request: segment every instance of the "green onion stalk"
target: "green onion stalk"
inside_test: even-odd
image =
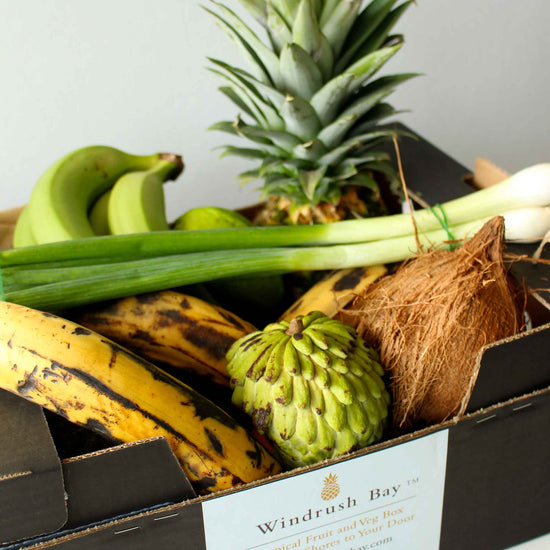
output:
[[[340,222],[325,225],[233,228],[215,230],[154,232],[143,234],[97,237],[11,249],[0,253],[0,265],[4,300],[44,310],[58,310],[125,296],[171,288],[223,278],[264,273],[342,269],[397,262],[410,258],[425,248],[438,248],[448,245],[450,239],[460,242],[474,235],[489,218],[499,215],[504,217],[507,241],[534,242],[542,240],[550,230],[550,163],[522,170],[501,183],[445,203],[440,207],[446,218],[445,226],[441,226],[441,218],[429,208],[412,213]]]

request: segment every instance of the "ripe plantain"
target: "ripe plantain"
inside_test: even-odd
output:
[[[213,492],[230,488],[238,484],[264,478],[281,470],[276,460],[231,417],[188,386],[181,383],[150,363],[111,341],[75,323],[54,315],[6,302],[0,302],[0,387],[57,413],[77,424],[88,427],[117,442],[129,442],[160,435],[166,438],[188,477],[198,492]]]
[[[178,176],[181,170],[172,160],[161,161],[154,167],[149,170],[136,171],[125,174],[112,187],[108,200],[107,209],[108,226],[110,234],[127,234],[154,231],[169,231],[169,225],[166,218],[165,201],[163,185],[167,180]]]
[[[378,265],[370,267],[339,270],[331,272],[323,279],[314,285],[281,315],[280,320],[290,321],[299,316],[304,316],[314,311],[320,311],[329,317],[333,317],[359,294],[388,271],[384,265]]]
[[[174,155],[158,154],[147,156],[132,155],[111,147],[103,146],[90,146],[71,152],[50,166],[34,186],[28,206],[32,233],[38,244],[94,236],[87,214],[90,207],[99,196],[113,186],[120,177],[131,171],[148,170],[167,160],[174,161],[174,167],[181,171],[183,165],[180,157]]]
[[[227,361],[225,355],[233,343],[238,339],[256,330],[255,327],[226,310],[195,297],[173,291],[162,291],[153,293],[129,297],[109,303],[87,308],[75,313],[73,317],[78,323],[111,339],[144,357],[154,362],[159,362],[189,371],[206,378],[217,384],[229,387],[229,376],[226,370]]]

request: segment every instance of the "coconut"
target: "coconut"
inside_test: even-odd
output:
[[[476,360],[483,346],[514,335],[524,328],[524,292],[510,274],[503,260],[504,242],[504,219],[498,217],[488,221],[477,234],[458,249],[423,252],[368,288],[361,296],[357,297],[349,310],[341,314],[341,319],[355,327],[366,343],[379,351],[382,363],[388,374],[390,387],[393,397],[393,426],[404,428],[421,423],[437,423],[456,415],[463,401],[467,399],[476,368]]]

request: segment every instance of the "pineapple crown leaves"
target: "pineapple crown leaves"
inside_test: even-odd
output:
[[[268,435],[288,462],[293,465],[304,463],[303,453],[313,452],[317,458],[329,458],[363,445],[380,436],[388,414],[389,395],[382,379],[383,371],[376,353],[365,346],[353,328],[339,321],[330,318],[319,312],[314,312],[289,322],[283,321],[269,325],[263,330],[248,335],[235,342],[227,354],[229,372],[233,389],[233,402],[251,416],[256,429]]]
[[[381,131],[379,124],[397,112],[383,100],[400,84],[417,75],[410,73],[374,78],[377,73],[402,47],[403,38],[390,32],[413,0],[372,0],[363,8],[364,0],[239,0],[243,7],[257,20],[267,33],[267,43],[234,11],[222,2],[211,0],[212,7],[205,8],[234,43],[248,62],[248,70],[232,66],[220,60],[210,59],[212,71],[227,83],[219,89],[238,107],[247,123],[239,117],[235,122],[223,121],[210,127],[252,141],[251,147],[226,146],[224,154],[241,156],[259,162],[258,168],[240,174],[241,182],[264,179],[263,197],[285,196],[298,205],[316,205],[327,200],[336,201],[343,186],[363,184],[363,171],[378,172],[391,181],[396,179],[387,156],[373,154],[381,142],[393,138],[397,131]]]

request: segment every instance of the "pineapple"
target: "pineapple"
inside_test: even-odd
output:
[[[402,47],[403,37],[390,34],[393,26],[413,1],[372,0],[363,8],[364,0],[239,0],[266,30],[269,46],[233,11],[222,2],[213,2],[217,7],[209,11],[241,51],[249,64],[248,71],[211,58],[211,69],[228,83],[220,89],[242,112],[235,120],[218,122],[211,128],[250,140],[250,147],[226,146],[223,154],[244,157],[256,162],[255,168],[239,175],[242,183],[263,179],[262,198],[266,203],[256,222],[264,224],[290,224],[327,223],[343,219],[381,214],[385,211],[379,187],[382,181],[394,185],[398,181],[388,154],[377,149],[383,141],[392,140],[397,131],[379,124],[395,113],[395,109],[384,101],[396,86],[416,75],[402,74],[373,78],[378,71]]]
[[[321,494],[321,498],[326,501],[332,500],[338,496],[341,490],[339,485],[337,481],[337,476],[334,474],[329,474],[324,480],[324,485]]]

